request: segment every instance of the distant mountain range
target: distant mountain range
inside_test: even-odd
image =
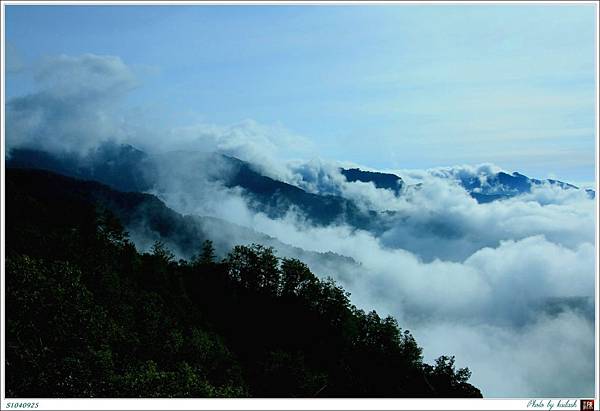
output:
[[[272,218],[282,217],[291,208],[298,210],[313,224],[325,226],[336,223],[344,223],[356,228],[379,232],[386,230],[385,216],[391,213],[363,209],[350,200],[338,195],[310,193],[297,186],[265,176],[252,164],[233,157],[215,153],[200,153],[176,152],[152,156],[129,145],[106,143],[82,157],[75,154],[57,155],[30,149],[13,149],[6,161],[6,166],[14,168],[33,168],[42,169],[81,179],[98,181],[123,192],[146,192],[157,188],[160,193],[160,178],[168,171],[163,168],[176,168],[185,163],[185,172],[169,178],[181,180],[191,188],[202,178],[217,182],[228,188],[241,187],[251,209],[265,213]],[[533,179],[516,172],[510,174],[500,172],[490,175],[462,175],[454,178],[478,203],[488,203],[531,192],[534,186],[548,184],[567,190],[577,190],[577,186],[556,180],[543,180]],[[339,170],[348,182],[372,183],[376,188],[390,190],[398,197],[408,186],[401,177],[394,174],[366,171],[357,168],[343,169]],[[595,197],[594,190],[586,190],[591,199]]]
[[[222,185],[229,188],[238,187],[244,190],[250,207],[257,211],[263,212],[272,218],[282,217],[291,206],[301,211],[313,224],[324,225],[335,223],[346,223],[361,229],[375,229],[377,213],[372,211],[364,211],[351,201],[340,196],[312,194],[293,185],[262,175],[250,164],[236,158],[214,153],[197,155],[193,153],[166,153],[156,159],[128,145],[117,146],[108,144],[83,157],[72,154],[57,155],[30,149],[13,150],[6,162],[6,167],[19,168],[34,168],[52,171],[72,177],[101,182],[121,191],[145,192],[156,187],[161,175],[160,164],[168,164],[175,166],[187,160],[189,170],[195,170],[206,179],[219,180]],[[195,175],[182,176],[192,183]]]
[[[7,171],[18,176],[18,182],[27,184],[27,175],[35,177],[38,189],[65,194],[92,197],[96,203],[111,210],[126,226],[134,242],[143,249],[149,248],[155,240],[161,240],[179,256],[187,259],[197,252],[200,244],[209,237],[214,243],[218,253],[224,254],[237,244],[259,243],[277,249],[280,255],[304,260],[316,273],[327,273],[332,265],[350,265],[348,272],[356,268],[356,261],[344,256],[311,252],[285,244],[278,239],[222,219],[207,216],[191,207],[187,210],[169,196],[174,192],[185,191],[185,201],[193,205],[206,201],[206,193],[201,186],[208,182],[241,192],[248,207],[255,212],[262,212],[271,218],[283,217],[291,209],[314,225],[344,224],[350,228],[366,230],[379,239],[391,229],[400,229],[410,216],[398,211],[376,211],[364,209],[351,200],[338,195],[315,193],[261,174],[258,167],[236,158],[214,153],[173,152],[152,156],[130,146],[106,145],[83,157],[72,154],[55,155],[35,150],[13,150],[6,160]],[[535,180],[518,173],[498,173],[475,175],[446,176],[462,186],[478,203],[490,203],[530,192],[535,185],[548,184],[566,190],[578,190],[576,186],[556,180]],[[400,197],[426,183],[410,186],[398,175],[350,168],[339,171],[350,182],[372,183],[376,188],[389,190]],[[442,237],[454,236],[454,230],[441,221],[427,224],[422,228]],[[392,248],[398,247],[417,253],[412,240],[389,243],[383,243]],[[46,170],[52,173],[36,175],[32,169]],[[28,169],[23,176],[11,169]],[[434,256],[421,253],[420,257],[428,261]],[[594,190],[588,190],[588,195],[594,199]],[[66,179],[53,173],[78,179]],[[79,180],[91,180],[85,183]]]
[[[565,189],[572,189],[579,190],[577,186],[553,179],[541,180],[530,178],[517,172],[510,174],[501,171],[496,174],[486,176],[482,180],[479,176],[465,177],[459,179],[460,184],[480,203],[487,203],[516,196],[521,194],[530,193],[533,187],[547,184]],[[586,191],[591,198],[595,198],[595,194],[594,190],[588,189]]]

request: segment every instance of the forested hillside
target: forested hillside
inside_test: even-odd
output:
[[[481,397],[480,391],[468,383],[469,370],[455,368],[453,357],[440,357],[432,366],[423,362],[420,347],[408,331],[401,329],[393,318],[362,311],[351,304],[348,294],[331,279],[319,279],[299,260],[278,258],[274,250],[259,245],[235,247],[223,260],[217,261],[210,241],[198,245],[197,256],[191,261],[179,260],[159,241],[145,254],[134,247],[116,216],[84,195],[71,195],[57,190],[54,195],[44,195],[39,183],[40,173],[24,170],[6,170],[6,397]]]

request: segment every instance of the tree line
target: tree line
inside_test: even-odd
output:
[[[57,197],[40,199],[33,190],[16,185],[7,177],[6,242],[6,388],[7,397],[481,397],[480,391],[469,383],[470,370],[454,366],[454,357],[441,356],[432,366],[423,362],[422,351],[409,331],[401,329],[395,319],[359,309],[350,303],[349,294],[331,278],[319,279],[302,261],[277,257],[274,250],[257,244],[236,246],[222,259],[216,258],[210,239],[199,245],[197,255],[189,261],[179,259],[160,241],[147,252],[138,251],[116,217],[109,211],[88,201]]]

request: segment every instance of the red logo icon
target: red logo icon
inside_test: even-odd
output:
[[[580,400],[580,410],[583,411],[593,411],[594,409],[594,400],[592,399],[588,399],[590,400]]]

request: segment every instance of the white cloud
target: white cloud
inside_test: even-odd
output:
[[[72,151],[81,153],[108,139],[118,140],[126,137],[127,131],[115,109],[120,98],[137,84],[133,73],[118,57],[87,54],[79,57],[62,56],[47,58],[36,67],[35,79],[41,91],[8,101],[6,110],[7,116],[6,138],[7,148],[24,147],[48,150],[54,152]]]
[[[129,91],[137,84],[136,78],[130,69],[119,57],[111,56],[102,56],[91,54],[86,54],[76,57],[64,55],[45,58],[37,68],[35,75],[35,79],[43,90],[57,97],[72,98],[79,100],[95,100],[112,99]]]
[[[472,372],[471,382],[482,389],[484,397],[567,397],[582,398],[594,396],[594,326],[592,322],[575,313],[567,311],[555,317],[542,315],[534,322],[517,330],[505,327],[483,325],[475,326],[459,322],[440,322],[414,330],[415,337],[424,347],[424,356],[426,361],[431,361],[438,356],[450,352],[456,354],[457,366],[468,366]]]
[[[164,152],[172,150],[211,152],[215,151],[230,155],[255,164],[263,174],[283,180],[290,178],[289,172],[281,160],[302,156],[311,155],[314,146],[308,139],[293,133],[280,125],[265,125],[249,119],[236,124],[223,126],[214,124],[200,123],[184,127],[179,127],[168,130],[162,138],[148,139],[141,140],[139,145],[148,147],[153,150]]]

